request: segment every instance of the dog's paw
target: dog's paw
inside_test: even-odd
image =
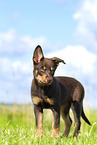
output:
[[[51,137],[54,138],[59,138],[59,135],[57,134],[52,134]]]
[[[43,130],[38,129],[37,131],[36,129],[36,134],[34,135],[38,138],[41,138],[43,135]]]

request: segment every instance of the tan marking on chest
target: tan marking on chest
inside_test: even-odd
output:
[[[45,102],[46,102],[51,105],[54,105],[54,103],[52,99],[46,98],[45,100],[44,98]]]
[[[51,105],[54,105],[54,103],[52,99],[46,98],[42,99],[36,96],[34,98],[33,96],[33,100],[32,98],[34,104],[37,105],[42,102],[43,102],[43,100],[47,103]]]
[[[37,105],[42,101],[41,98],[40,98],[36,96],[37,97],[35,97],[32,99],[34,104]]]

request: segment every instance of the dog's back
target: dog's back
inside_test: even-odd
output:
[[[56,77],[56,78],[59,83],[63,85],[69,90],[71,98],[72,98],[72,101],[79,101],[77,102],[82,103],[82,101],[84,97],[84,89],[81,83],[75,79],[70,77]],[[64,93],[63,91],[62,93]]]

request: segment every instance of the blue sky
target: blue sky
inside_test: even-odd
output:
[[[34,1],[30,0],[26,1],[14,1],[8,0],[10,1],[5,0],[1,2],[0,11],[1,25],[0,30],[1,32],[5,32],[8,30],[13,28],[14,29],[20,34],[25,35],[31,35],[31,36],[36,38],[37,37],[46,36],[48,40],[52,44],[56,45],[56,42],[63,45],[67,45],[69,43],[74,43],[73,40],[74,39],[73,36],[76,26],[76,22],[73,20],[72,15],[76,10],[76,8],[79,4],[76,0],[75,1],[69,0],[64,1],[48,0]],[[76,5],[77,6],[75,8],[75,3]]]
[[[97,11],[97,0],[91,1],[93,0],[43,0],[39,1],[27,0],[29,1],[21,0],[22,1],[1,0],[0,3],[0,102],[4,102],[13,103],[13,102],[24,103],[31,102],[30,91],[31,81],[33,77],[33,70],[32,57],[34,49],[39,43],[43,48],[44,53],[46,57],[52,57],[56,56],[62,58],[66,62],[66,66],[61,64],[58,68],[55,75],[61,75],[70,76],[75,78],[82,82],[85,88],[86,93],[84,102],[86,106],[89,106],[93,108],[97,108],[95,101],[97,102],[97,81],[96,79],[97,69],[97,15],[96,17]]]

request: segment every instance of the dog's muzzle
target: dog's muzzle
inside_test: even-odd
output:
[[[46,86],[51,85],[53,78],[51,77],[49,77],[45,74],[41,76],[39,74],[36,78],[39,84]]]

